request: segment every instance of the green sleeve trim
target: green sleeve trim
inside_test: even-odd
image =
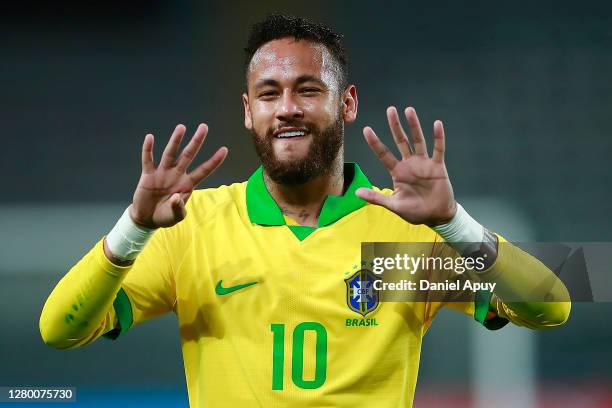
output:
[[[128,297],[122,287],[117,294],[115,299],[113,305],[118,321],[118,327],[104,334],[103,336],[108,339],[115,340],[129,330],[133,323],[133,316],[131,304]]]
[[[500,329],[510,322],[508,321],[510,320],[496,316],[484,322],[485,329],[486,328],[490,330],[496,330]]]
[[[490,303],[493,293],[485,290],[481,290],[476,293],[474,301],[475,305],[474,318],[486,328],[490,330],[497,330],[505,326],[509,321],[506,319],[496,316],[493,318],[486,320],[486,317],[490,309]]]
[[[492,297],[492,292],[483,290],[480,290],[476,293],[474,301],[475,303],[475,307],[474,316],[475,320],[484,325],[485,320],[489,309],[490,301]]]

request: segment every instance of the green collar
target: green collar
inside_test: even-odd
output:
[[[371,188],[372,185],[360,168],[356,163],[346,163],[344,166],[345,180],[352,180],[344,195],[340,196],[327,196],[319,216],[318,227],[328,226],[354,211],[366,205],[366,202],[355,195],[355,191],[360,187]],[[261,165],[249,178],[246,187],[246,199],[247,209],[250,221],[260,225],[277,226],[286,224],[283,214],[275,201],[266,188],[263,177],[263,169]]]

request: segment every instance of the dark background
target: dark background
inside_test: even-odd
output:
[[[0,32],[2,46],[0,115],[2,122],[0,158],[0,385],[62,384],[83,387],[165,387],[184,395],[184,379],[175,320],[170,316],[139,326],[119,342],[100,341],[81,350],[62,352],[46,348],[39,338],[37,324],[41,306],[59,277],[107,230],[130,202],[140,171],[140,146],[147,131],[156,134],[156,158],[176,123],[185,123],[191,133],[199,122],[209,123],[210,132],[200,160],[226,144],[230,156],[217,173],[204,182],[205,188],[245,180],[258,164],[248,133],[243,126],[243,50],[249,25],[276,9],[326,22],[344,34],[360,102],[357,122],[346,128],[346,159],[359,162],[375,184],[387,187],[391,180],[364,143],[360,129],[369,124],[390,143],[384,108],[415,106],[429,141],[433,120],[443,119],[447,136],[447,165],[458,201],[465,203],[496,203],[485,217],[511,227],[507,209],[527,227],[509,238],[545,241],[609,241],[612,194],[610,190],[612,143],[607,126],[612,112],[612,5],[608,2],[470,2],[468,6],[455,2],[309,2],[288,6],[286,2],[61,1],[52,3],[30,2],[2,6]],[[542,394],[612,382],[610,304],[575,304],[567,326],[534,335],[533,371],[535,384]],[[427,389],[469,389],[473,384],[470,353],[456,353],[457,342],[467,351],[473,322],[453,313],[441,316],[425,339],[416,399]],[[568,406],[591,406],[588,399]],[[590,388],[579,395],[594,395]]]

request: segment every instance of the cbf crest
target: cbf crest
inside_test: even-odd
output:
[[[365,317],[369,313],[376,309],[379,303],[379,295],[378,291],[374,289],[374,281],[379,279],[370,271],[366,269],[361,269],[350,277],[345,279],[346,287],[346,298],[348,307],[353,311]]]

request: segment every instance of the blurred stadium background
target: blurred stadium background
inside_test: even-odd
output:
[[[227,163],[205,183],[205,187],[245,180],[258,163],[248,133],[243,129],[241,95],[243,89],[242,50],[249,25],[275,9],[326,21],[345,35],[360,100],[358,121],[346,129],[346,158],[359,162],[376,185],[389,185],[387,176],[362,139],[361,128],[368,123],[389,140],[384,112],[387,105],[415,106],[427,131],[438,117],[446,123],[448,168],[458,199],[480,219],[514,240],[561,241],[610,241],[612,139],[608,131],[612,102],[612,5],[608,2],[485,2],[424,4],[415,2],[307,2],[290,6],[281,1],[244,3],[139,1],[125,2],[27,2],[3,6],[1,16],[2,62],[0,66],[2,134],[0,161],[0,386],[77,386],[77,406],[187,406],[187,399],[176,319],[169,315],[135,328],[118,342],[103,340],[82,349],[62,353],[43,345],[38,332],[38,315],[49,292],[62,275],[97,239],[108,231],[129,201],[139,174],[139,150],[146,131],[156,134],[157,155],[176,122],[193,129],[202,120],[211,128],[202,158],[224,144],[231,150]],[[612,304],[575,303],[567,325],[547,333],[508,328],[489,333],[472,320],[453,312],[441,313],[424,340],[415,407],[612,407]]]

